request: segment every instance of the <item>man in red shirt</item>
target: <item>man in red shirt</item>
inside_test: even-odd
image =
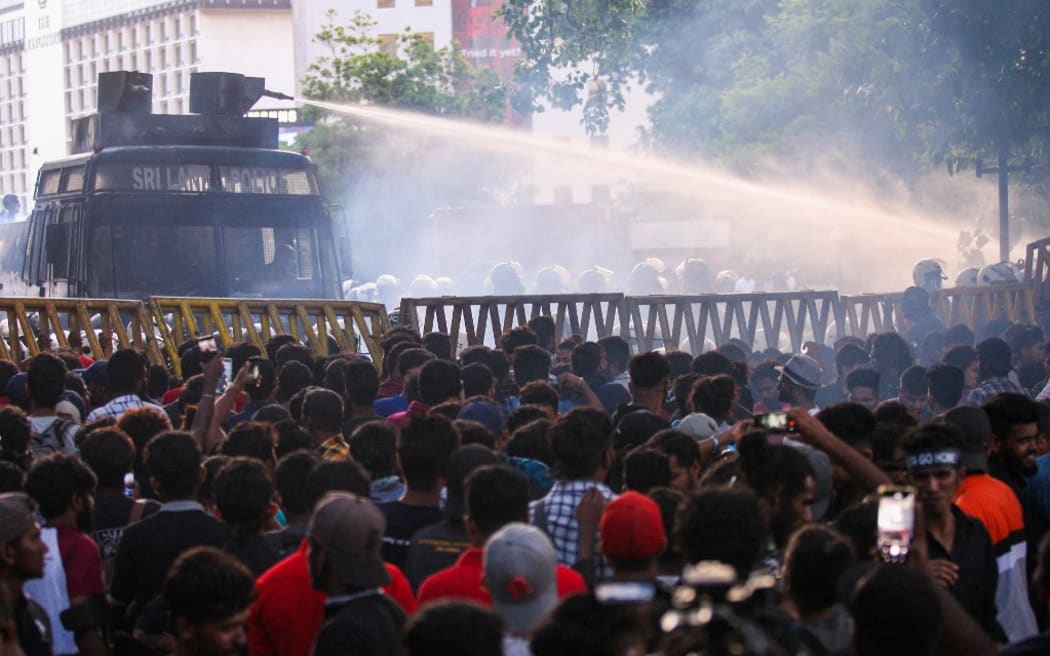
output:
[[[42,529],[42,539],[50,548],[45,560],[44,577],[27,582],[24,589],[47,613],[51,622],[53,650],[56,655],[80,653],[85,656],[100,656],[108,653],[100,629],[98,618],[104,615],[93,611],[105,608],[105,594],[100,557],[96,544],[85,532],[92,529],[96,478],[93,472],[77,458],[65,453],[55,453],[34,462],[26,479],[26,490],[39,505],[39,511],[46,521]],[[64,628],[59,615],[70,609],[75,631]]]
[[[472,547],[463,553],[454,566],[438,572],[427,578],[420,587],[418,601],[420,605],[438,599],[449,598],[470,599],[491,606],[492,602],[489,591],[483,586],[483,547],[487,539],[510,522],[528,522],[529,483],[523,474],[506,465],[488,465],[475,470],[466,480],[466,514],[465,520]],[[559,599],[587,590],[583,577],[571,568],[559,565],[556,571],[556,582]]]
[[[324,619],[325,594],[312,587],[307,561],[305,541],[297,552],[279,562],[263,574],[256,582],[257,597],[251,608],[249,619],[249,651],[252,656],[309,656]],[[330,491],[345,491],[367,498],[370,490],[369,478],[358,464],[350,461],[328,461],[317,464],[307,478],[305,484],[310,507],[314,508],[323,496]],[[410,616],[415,610],[416,604],[411,588],[404,574],[396,566],[385,564],[392,583],[382,588]]]

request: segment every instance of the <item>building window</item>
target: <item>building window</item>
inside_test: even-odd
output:
[[[553,187],[553,200],[554,204],[564,205],[565,204],[572,204],[573,200],[573,190],[571,186],[567,185],[562,185]]]
[[[426,7],[433,6],[433,0],[415,0],[415,6],[420,7]]]
[[[393,8],[397,5],[395,0],[377,0],[377,8]]]
[[[398,34],[379,34],[380,42],[380,51],[396,56],[397,52],[397,44]]]

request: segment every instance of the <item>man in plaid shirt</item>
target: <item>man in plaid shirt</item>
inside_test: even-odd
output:
[[[546,532],[554,544],[559,563],[571,568],[578,561],[579,529],[576,519],[576,509],[589,489],[596,488],[608,503],[616,496],[604,482],[612,461],[611,439],[612,427],[609,417],[600,410],[586,407],[572,409],[553,426],[550,434],[551,448],[560,466],[560,477],[549,494],[531,505],[532,523]],[[601,553],[595,553],[596,571],[599,578],[611,577],[612,571]]]
[[[999,394],[1004,393],[1027,395],[1024,389],[1011,377],[1012,369],[1011,361],[1012,357],[1011,349],[1005,341],[999,338],[993,337],[983,341],[978,345],[979,383],[977,387],[970,392],[965,404],[979,407]]]

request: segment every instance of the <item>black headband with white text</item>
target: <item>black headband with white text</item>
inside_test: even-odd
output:
[[[912,470],[935,467],[941,467],[958,468],[960,465],[960,451],[955,449],[938,449],[940,450],[923,451],[909,455],[905,459],[907,469]]]

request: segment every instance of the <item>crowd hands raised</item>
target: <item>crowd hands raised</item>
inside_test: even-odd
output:
[[[22,364],[0,363],[0,619],[0,651],[6,656],[141,654],[291,656],[350,654],[596,654],[1050,654],[1046,600],[1050,593],[1050,421],[1044,335],[1038,327],[991,323],[979,342],[967,328],[938,326],[804,347],[803,353],[758,352],[736,339],[697,356],[682,352],[633,354],[623,338],[555,340],[555,323],[541,316],[507,333],[498,348],[471,346],[454,357],[449,336],[397,327],[383,338],[383,371],[355,353],[320,357],[288,335],[274,336],[264,349],[238,342],[209,357],[194,340],[180,348],[182,381],[129,348],[98,362],[72,352],[43,353]],[[887,557],[878,495],[912,485],[915,518],[896,536],[904,547]],[[233,379],[220,390],[225,358],[232,362]]]

